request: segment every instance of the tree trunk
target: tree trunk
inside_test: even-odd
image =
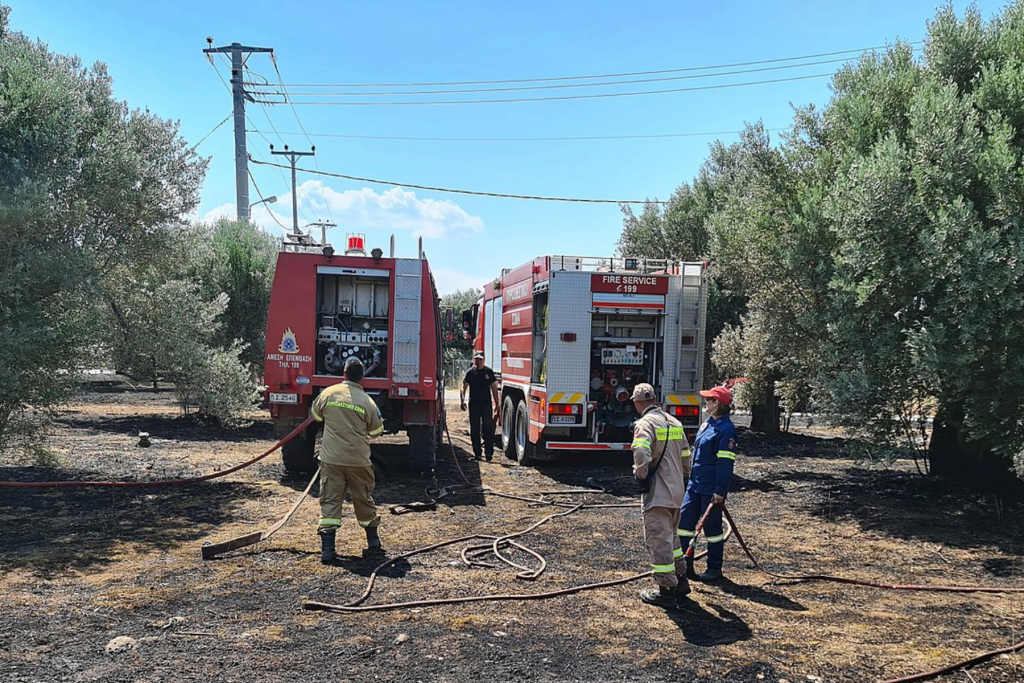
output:
[[[991,443],[983,441],[970,441],[964,422],[964,404],[958,403],[940,403],[933,422],[932,436],[929,442],[928,452],[932,474],[959,481],[976,490],[1016,498],[1024,494],[1024,484],[1012,469],[1012,462],[994,453]]]
[[[773,436],[780,434],[780,417],[781,413],[777,395],[774,389],[774,381],[770,380],[766,385],[764,393],[766,399],[763,404],[756,404],[751,406],[751,430]]]
[[[963,425],[963,407],[961,403],[939,404],[934,418],[931,438],[928,447],[928,454],[931,474],[946,477],[957,477],[958,470],[966,456],[965,449],[966,434]]]

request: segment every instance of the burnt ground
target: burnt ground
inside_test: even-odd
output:
[[[636,597],[650,580],[540,601],[476,603],[346,615],[302,610],[304,599],[341,603],[357,597],[383,556],[363,554],[363,535],[349,516],[338,537],[340,563],[330,568],[319,564],[315,501],[306,501],[289,524],[264,543],[204,563],[199,546],[264,528],[283,515],[305,483],[284,479],[276,454],[247,469],[205,484],[160,489],[0,489],[0,681],[48,681],[631,681],[877,681],[928,670],[1024,639],[1024,596],[893,592],[831,583],[776,580],[755,570],[733,539],[726,545],[726,581],[696,586],[689,609],[669,612],[643,604]],[[890,583],[1019,586],[1021,582],[1024,507],[964,491],[956,483],[920,477],[906,461],[887,469],[870,468],[847,457],[844,441],[823,430],[806,429],[771,441],[745,433],[729,508],[753,549],[771,569],[791,573],[826,573]],[[60,414],[47,442],[61,464],[55,471],[34,467],[10,454],[0,454],[0,480],[93,479],[153,479],[206,473],[244,461],[273,444],[270,422],[258,411],[245,429],[217,429],[179,416],[168,393],[97,386]],[[552,520],[522,540],[547,558],[548,570],[535,582],[519,581],[511,568],[469,568],[460,563],[458,546],[400,561],[382,576],[367,604],[483,594],[533,593],[630,576],[648,568],[638,508],[588,510]],[[436,511],[390,516],[384,506],[424,499],[424,486],[458,482],[450,453],[442,452],[435,481],[414,480],[403,469],[404,443],[390,436],[374,449],[383,474],[378,489],[385,552],[394,555],[471,532],[497,535],[522,530],[555,510],[475,492],[444,497]],[[473,463],[466,440],[464,414],[452,409],[450,422],[456,453],[468,477],[498,491],[520,494],[584,485],[588,477],[611,483],[612,493],[562,497],[602,503],[632,501],[628,457],[575,457],[534,468],[520,468],[498,452],[493,463]],[[1024,656],[1008,655],[937,681],[1024,681]],[[136,447],[139,430],[153,434],[152,448]],[[118,636],[133,639],[126,649],[108,652]]]

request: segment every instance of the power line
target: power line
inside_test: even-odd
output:
[[[260,106],[263,114],[274,133],[283,146],[284,140],[278,131],[271,118],[269,112],[265,103],[255,100]],[[298,193],[301,197],[303,202],[314,214],[314,218],[316,218],[316,213],[311,204],[304,190],[299,186]],[[296,212],[302,216],[304,221],[310,222],[307,216],[300,209]],[[261,78],[264,78],[255,72],[249,67],[245,65],[244,69]],[[265,141],[267,136],[263,136]],[[271,55],[273,61],[273,52]]]
[[[848,54],[859,53],[887,48],[889,46],[876,46],[874,47],[852,49],[790,57],[704,66],[603,74],[539,78],[492,80],[401,83],[358,83],[318,84],[302,83],[289,85],[293,87],[420,87],[474,85],[489,85],[519,83],[554,82],[558,81],[612,78],[653,75],[739,67],[795,61]],[[924,41],[912,41],[909,45],[919,45]]]
[[[284,96],[288,102],[288,95],[299,97],[357,97],[380,96],[411,96],[445,94],[465,94],[497,92],[531,91],[576,88],[589,88],[711,78],[725,76],[793,69],[805,67],[849,62],[849,58],[842,58],[776,66],[698,74],[641,79],[621,80],[592,83],[565,83],[544,85],[486,88],[439,90],[420,90],[393,92],[381,91],[359,92],[275,92],[269,89],[278,86],[285,88],[284,84],[263,85],[254,83],[247,83],[255,88],[251,93],[258,96]]]
[[[284,92],[285,98],[289,105],[295,119],[310,145],[313,146],[313,142],[308,134],[292,102],[287,89],[283,83],[283,79],[276,60],[276,55],[272,54],[271,59],[273,65],[279,81]],[[322,182],[319,187],[321,195],[324,201],[324,204],[331,222],[334,222],[333,214],[331,210],[330,205],[323,188]],[[321,170],[315,155],[313,158],[316,169]]]
[[[640,200],[620,200],[554,197],[514,194],[446,188],[382,180],[300,168],[295,170],[306,173],[361,182],[448,193],[501,198],[562,202],[604,204],[652,204],[667,205],[668,201]],[[292,168],[268,162],[252,160],[256,164],[274,166],[282,169]]]
[[[412,106],[435,105],[496,104],[510,103],[560,101],[611,98],[713,90],[790,82],[834,76],[833,72],[803,76],[728,84],[721,84],[695,87],[614,93],[530,98],[514,98],[471,100],[425,101],[413,102],[310,102],[306,101],[294,102],[295,105],[304,106]],[[255,100],[264,104],[278,104],[267,100]]]
[[[367,140],[409,141],[477,142],[522,142],[545,141],[590,141],[613,140],[656,139],[698,137],[707,137],[740,134],[741,130],[724,131],[683,133],[649,134],[606,136],[528,137],[426,137],[392,136],[349,135],[341,134],[280,132],[278,135],[332,138]],[[777,132],[787,128],[767,128],[767,132]],[[254,129],[249,132],[262,133],[258,130]]]
[[[194,150],[200,145],[233,116],[233,112],[230,113],[212,129],[202,138],[189,149]]]
[[[249,177],[258,195],[266,208],[266,200],[260,190],[250,170],[249,173]],[[287,232],[290,230],[282,224],[273,212],[273,211],[267,208],[267,212],[279,226]],[[259,162],[253,161],[253,163],[266,163],[264,162]]]

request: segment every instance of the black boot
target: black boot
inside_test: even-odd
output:
[[[370,549],[381,549],[381,542],[379,536],[377,526],[367,527],[365,529],[368,547]]]
[[[699,580],[705,583],[709,583],[720,580],[723,576],[721,568],[714,568],[708,567],[706,571],[699,576]]]
[[[675,608],[677,604],[676,593],[675,589],[667,587],[660,587],[656,590],[645,590],[640,593],[640,598],[644,603],[670,609]]]
[[[688,580],[700,580],[694,568],[694,562],[691,557],[687,557],[685,560],[686,571],[685,576]]]
[[[677,576],[678,582],[675,592],[677,602],[683,601],[691,592],[691,590],[688,579],[684,574],[680,576]]]
[[[335,542],[336,538],[336,529],[320,529],[319,534],[321,541],[321,564],[332,564],[336,558]]]

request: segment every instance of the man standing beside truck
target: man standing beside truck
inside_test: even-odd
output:
[[[680,506],[684,498],[687,478],[690,469],[689,448],[681,423],[657,406],[654,387],[647,383],[636,384],[631,398],[640,417],[635,426],[632,447],[634,461],[633,471],[640,488],[645,542],[650,554],[656,590],[644,590],[640,595],[642,602],[666,608],[675,608],[690,592],[680,539],[676,531],[680,516]]]
[[[467,371],[460,390],[460,409],[466,410],[465,393],[469,390],[469,413],[471,442],[476,461],[482,460],[482,453],[490,463],[493,456],[495,426],[499,401],[496,376],[492,369],[484,364],[485,357],[483,352],[477,351],[473,357],[474,367]],[[491,401],[493,397],[493,408]]]
[[[344,381],[325,389],[314,401],[311,411],[313,419],[324,424],[320,456],[320,496],[321,514],[318,531],[321,539],[321,563],[330,564],[336,559],[335,542],[336,532],[340,526],[343,504],[347,491],[351,498],[357,522],[365,531],[368,548],[375,549],[382,547],[377,528],[380,521],[372,495],[375,484],[369,440],[382,435],[384,428],[380,412],[373,399],[360,387],[365,367],[358,358],[352,357],[344,365]]]

